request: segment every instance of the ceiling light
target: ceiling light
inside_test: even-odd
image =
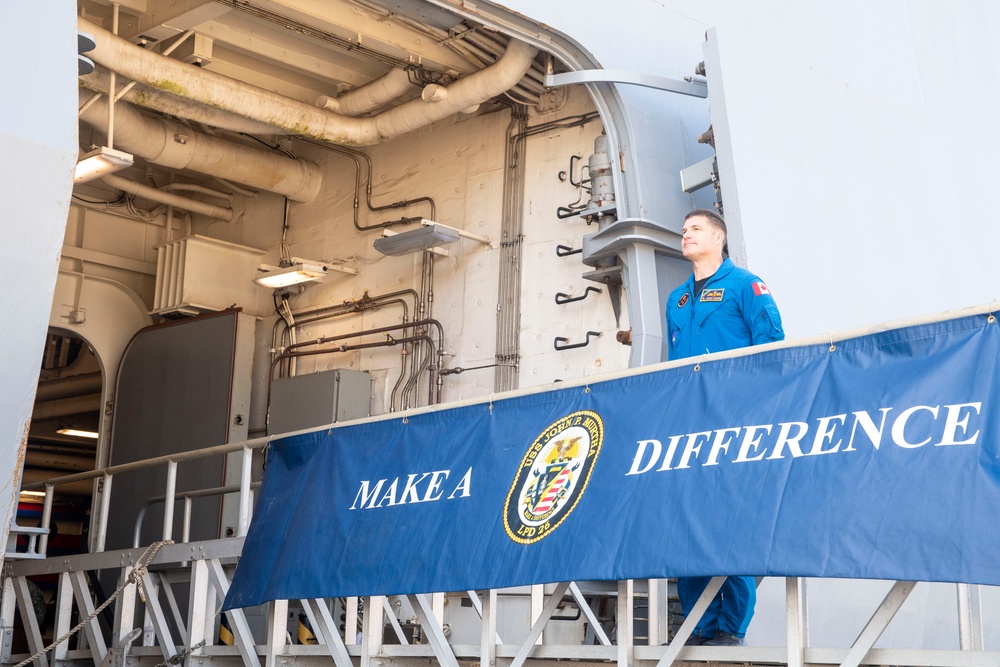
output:
[[[292,257],[290,266],[272,266],[264,264],[260,265],[257,275],[252,279],[258,286],[275,289],[313,281],[322,281],[331,272],[336,272],[356,275],[357,271],[348,267],[326,264]]]
[[[74,177],[74,183],[84,183],[131,166],[133,162],[133,155],[107,147],[101,147],[86,154],[77,164]]]
[[[28,490],[21,490],[18,495],[31,497],[36,498],[44,498],[46,495],[46,493],[42,491]]]
[[[394,233],[388,230],[384,231],[385,236],[375,240],[374,248],[383,254],[397,256],[417,252],[430,250],[439,246],[457,241],[461,238],[466,238],[490,245],[491,241],[487,238],[473,234],[429,220],[421,219],[421,226],[404,232]]]
[[[71,428],[61,428],[56,431],[56,433],[69,436],[96,439],[99,437],[98,432],[94,431]]]

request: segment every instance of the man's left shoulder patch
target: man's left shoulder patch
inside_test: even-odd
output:
[[[703,289],[699,301],[702,302],[723,302],[725,288],[714,288],[712,289]]]
[[[756,296],[767,295],[771,294],[768,288],[763,281],[757,281],[752,283],[752,288]]]

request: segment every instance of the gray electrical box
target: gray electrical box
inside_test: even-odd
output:
[[[278,379],[272,381],[267,433],[273,435],[322,426],[327,424],[370,416],[372,380],[370,374],[366,372],[339,369]]]

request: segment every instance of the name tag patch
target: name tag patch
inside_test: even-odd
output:
[[[702,302],[722,302],[723,300],[725,289],[723,288],[717,288],[715,289],[704,289],[701,294],[699,301]]]

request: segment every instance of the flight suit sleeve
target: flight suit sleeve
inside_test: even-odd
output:
[[[751,336],[751,345],[756,345],[785,340],[779,311],[776,302],[764,282],[756,278],[744,287],[744,306],[743,311],[746,324]]]

